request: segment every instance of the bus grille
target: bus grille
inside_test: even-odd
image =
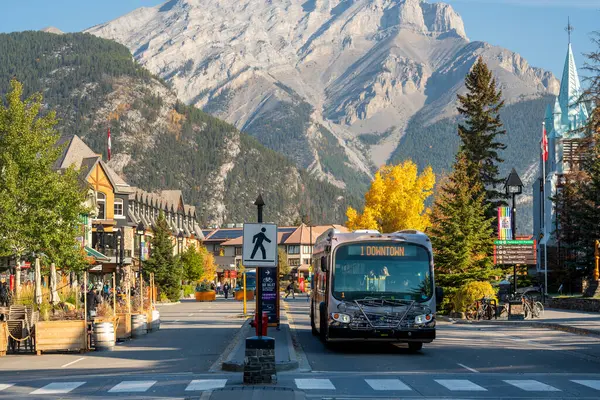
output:
[[[356,330],[385,329],[408,329],[412,328],[414,324],[407,319],[402,320],[402,315],[388,315],[368,313],[363,314],[357,312],[349,325],[350,328]]]

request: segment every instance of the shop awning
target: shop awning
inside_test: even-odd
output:
[[[87,255],[88,256],[93,258],[98,261],[109,261],[110,259],[101,253],[90,247],[86,246],[85,247],[85,251]]]

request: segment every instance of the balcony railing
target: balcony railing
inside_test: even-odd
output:
[[[119,255],[116,249],[110,248],[105,248],[100,250],[101,253],[108,257],[118,257]],[[127,258],[131,258],[132,256],[132,252],[133,251],[125,249],[127,250],[124,250],[124,257]]]

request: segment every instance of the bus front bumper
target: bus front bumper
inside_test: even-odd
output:
[[[330,326],[328,332],[328,341],[346,341],[359,340],[382,341],[418,342],[429,343],[433,341],[436,337],[436,328],[428,328],[404,330],[389,330],[383,329],[361,330],[355,330],[344,327],[340,327]]]

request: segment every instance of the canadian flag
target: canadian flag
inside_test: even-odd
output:
[[[544,162],[548,160],[548,141],[546,129],[544,123],[543,128],[543,135],[542,139],[541,144],[542,157]]]
[[[108,129],[108,141],[107,139],[108,147],[108,161],[112,160],[111,159],[111,141],[110,126]]]

